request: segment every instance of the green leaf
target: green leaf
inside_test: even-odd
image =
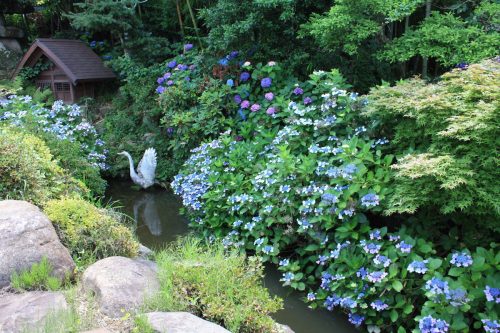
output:
[[[390,317],[392,322],[396,322],[396,320],[397,320],[399,316],[396,310],[395,309],[392,309],[391,313],[390,311]]]
[[[398,280],[396,280],[392,282],[392,285],[393,289],[399,292],[403,289],[403,284]]]
[[[441,266],[442,265],[442,261],[443,260],[434,258],[429,260],[429,269],[434,270],[435,270]]]

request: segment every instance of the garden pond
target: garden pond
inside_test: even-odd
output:
[[[109,181],[109,186],[106,196],[107,200],[115,202],[121,211],[134,219],[137,235],[141,243],[150,248],[160,248],[165,245],[188,232],[188,221],[178,213],[182,205],[178,197],[171,192],[160,188],[148,189],[147,191],[135,189],[132,182],[120,180]],[[326,332],[347,333],[358,331],[348,321],[346,316],[340,313],[330,312],[323,310],[311,310],[301,299],[301,295],[288,288],[282,286],[280,282],[280,273],[273,266],[267,265],[264,283],[271,294],[281,296],[284,300],[284,309],[273,315],[276,321],[289,326],[297,333],[319,333]]]

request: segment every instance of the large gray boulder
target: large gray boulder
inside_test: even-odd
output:
[[[128,258],[115,256],[106,258],[95,263],[87,268],[84,273],[82,279],[83,289],[94,293],[101,312],[110,317],[116,318],[125,315],[122,311],[133,312],[139,308],[147,298],[152,296],[159,291],[159,283],[156,272],[154,269],[154,264],[145,260],[135,260]]]
[[[229,333],[231,332],[220,326],[200,318],[190,313],[184,312],[153,312],[147,313],[145,315],[149,323],[155,332],[162,333]]]
[[[47,258],[53,268],[53,275],[62,279],[67,275],[72,275],[74,271],[75,265],[68,251],[61,243],[52,224],[44,213],[41,212],[39,208],[25,201],[8,200],[0,201],[0,288],[9,285],[12,273],[31,268],[32,265],[41,261],[43,257]]]
[[[9,333],[25,332],[39,327],[48,316],[52,316],[56,318],[57,314],[68,309],[68,305],[62,293],[58,292],[29,292],[21,294],[13,294],[5,295],[0,298],[0,332]]]

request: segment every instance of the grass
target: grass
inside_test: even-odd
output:
[[[282,300],[277,297],[271,297],[266,289],[262,285],[263,267],[260,261],[254,257],[248,258],[238,252],[228,252],[220,243],[210,244],[193,237],[186,237],[157,254],[157,259],[161,289],[160,294],[150,303],[150,308],[159,311],[185,311],[193,313],[210,321],[218,323],[233,332],[263,332],[270,333],[276,330],[275,324],[270,314],[282,308]]]
[[[36,263],[28,270],[24,270],[19,273],[14,272],[11,276],[11,286],[18,291],[35,290],[46,290],[53,291],[61,289],[63,282],[58,278],[51,275],[52,271],[52,267],[47,258],[43,257],[40,263]]]
[[[44,321],[35,328],[25,328],[21,333],[77,333],[95,328],[97,320],[97,306],[93,297],[89,294],[79,294],[79,288],[76,286],[63,291],[65,297],[69,307],[65,310],[53,312],[46,317]]]

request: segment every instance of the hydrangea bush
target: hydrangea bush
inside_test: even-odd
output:
[[[489,332],[498,332],[498,270],[500,257],[493,246],[490,250],[479,248],[472,253],[465,248],[447,254],[440,253],[426,240],[411,236],[405,229],[389,233],[387,228],[371,229],[364,212],[379,212],[379,206],[390,193],[387,185],[392,175],[390,167],[392,157],[383,153],[383,147],[389,142],[384,138],[373,139],[369,137],[370,128],[359,123],[358,112],[365,103],[346,91],[337,73],[315,72],[308,82],[293,85],[289,93],[270,91],[274,81],[270,76],[249,74],[232,82],[231,89],[245,90],[256,91],[255,85],[260,85],[261,100],[254,94],[235,102],[247,120],[236,131],[226,131],[217,139],[197,147],[172,184],[175,193],[180,195],[193,226],[210,238],[221,238],[226,246],[254,252],[266,260],[279,264],[283,284],[307,293],[307,299],[312,307],[339,308],[348,314],[350,322],[357,326],[362,325],[372,332],[388,331],[443,332],[483,328]],[[276,95],[283,98],[280,111],[267,113],[263,110],[270,107]],[[253,88],[245,88],[241,81],[254,79]]]
[[[67,140],[71,142],[77,142],[80,146],[81,150],[91,164],[98,169],[106,169],[106,151],[104,148],[104,142],[99,137],[95,128],[90,122],[86,120],[78,105],[66,105],[60,100],[56,101],[50,109],[45,107],[41,104],[33,103],[31,96],[20,96],[12,95],[7,99],[0,100],[0,123],[26,128],[31,131],[48,133],[60,140]]]

